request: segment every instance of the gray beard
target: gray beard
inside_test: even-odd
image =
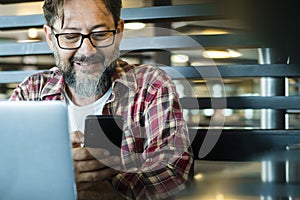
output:
[[[68,67],[68,71],[63,71],[63,75],[66,83],[67,83],[69,87],[73,88],[76,93],[81,96],[85,97],[102,96],[107,90],[111,85],[111,77],[114,72],[116,64],[116,62],[112,62],[106,69],[103,73],[103,74],[98,77],[91,78],[89,77],[80,78],[80,79],[76,78],[76,72],[72,69],[74,68]]]
[[[111,78],[116,68],[116,61],[119,55],[119,51],[117,47],[115,49],[115,55],[110,59],[114,60],[109,63],[106,61],[103,54],[98,54],[88,58],[84,57],[79,57],[73,58],[68,62],[60,62],[60,58],[56,51],[54,51],[54,55],[56,62],[56,64],[60,69],[67,85],[73,89],[79,95],[85,97],[93,97],[93,96],[97,97],[101,96],[108,90],[111,85]],[[88,60],[92,62],[97,61],[103,64],[103,66],[107,66],[104,72],[100,74],[96,77],[91,77],[93,78],[87,76],[83,78],[78,78],[75,71],[72,66],[75,60]]]

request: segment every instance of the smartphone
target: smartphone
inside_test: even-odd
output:
[[[112,155],[120,155],[120,150],[122,141],[123,133],[123,120],[122,116],[116,115],[88,115],[85,120],[84,141],[84,146],[87,147],[98,148],[102,148],[106,149],[111,152],[109,153]]]

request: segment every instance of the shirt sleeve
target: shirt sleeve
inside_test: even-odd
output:
[[[11,101],[18,101],[27,100],[28,98],[28,96],[26,92],[27,90],[25,84],[19,84],[13,91],[9,99]]]
[[[54,67],[49,70],[44,71],[35,73],[24,79],[24,81],[20,83],[19,84],[13,91],[9,99],[11,101],[21,101],[25,100],[30,101],[53,100],[62,100],[62,92],[64,85],[64,80],[58,69]]]
[[[140,158],[141,162],[141,166],[131,172],[123,172],[118,174],[114,179],[112,183],[117,190],[123,194],[126,199],[171,199],[173,195],[184,189],[192,171],[193,156],[191,151],[189,138],[186,124],[183,118],[182,109],[173,82],[167,76],[157,76],[153,82],[150,81],[149,87],[142,92],[143,96],[144,118],[144,129],[145,135],[144,150],[141,154]]]

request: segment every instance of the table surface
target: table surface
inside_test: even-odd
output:
[[[195,160],[195,179],[191,188],[177,197],[178,200],[271,200],[275,199],[281,200],[285,199],[290,200],[300,199],[300,149],[295,150],[287,150],[267,153],[258,157],[256,161],[245,161],[241,162],[223,161],[215,161]]]

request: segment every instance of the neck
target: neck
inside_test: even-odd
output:
[[[83,106],[91,104],[95,102],[103,96],[105,92],[102,94],[94,96],[89,97],[85,97],[80,95],[75,92],[73,88],[67,87],[66,91],[70,99],[75,105],[79,106]]]

